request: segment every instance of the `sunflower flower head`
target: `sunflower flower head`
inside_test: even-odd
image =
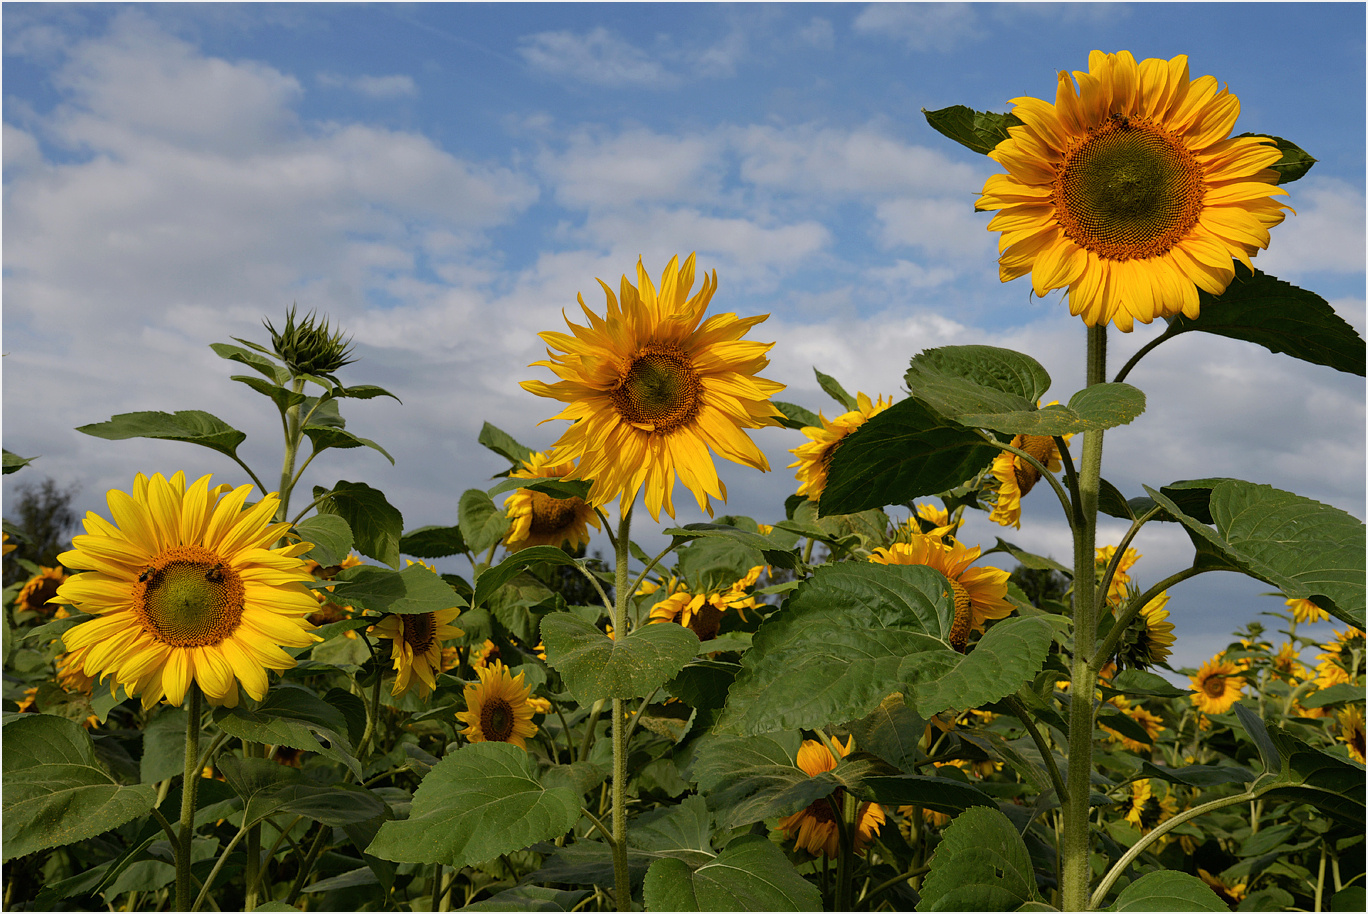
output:
[[[310,646],[318,640],[306,618],[319,605],[302,583],[312,579],[299,556],[313,548],[308,542],[272,547],[289,529],[289,523],[271,523],[279,502],[274,492],[245,508],[251,485],[211,487],[208,475],[187,486],[183,472],[170,477],[136,475],[132,494],[112,489],[107,498],[113,524],[90,511],[84,520],[85,534],[73,538],[73,549],[58,557],[65,568],[86,569],[60,585],[55,601],[74,605],[97,617],[67,630],[63,639],[68,652],[82,652],[81,673],[99,681],[109,675],[129,696],[140,695],[145,709],[163,700],[178,706],[195,683],[212,704],[236,706],[239,684],[254,700],[265,699],[268,669],[283,670],[295,666],[295,659],[281,648]]]
[[[396,677],[391,694],[396,697],[404,694],[416,683],[421,697],[426,698],[436,686],[436,675],[443,670],[442,645],[444,641],[464,635],[463,630],[451,624],[460,614],[460,607],[451,607],[441,611],[409,613],[391,613],[368,629],[378,637],[392,639],[391,657]],[[408,565],[421,564],[435,573],[435,569],[425,563],[408,560]]]
[[[797,459],[788,466],[797,469],[795,474],[800,484],[796,494],[814,501],[819,500],[827,482],[830,465],[836,451],[844,438],[864,424],[872,417],[882,412],[892,405],[891,397],[886,402],[881,394],[874,402],[865,393],[859,392],[856,399],[857,408],[829,420],[820,412],[821,427],[809,426],[800,430],[810,441],[790,451]]]
[[[839,827],[835,816],[845,808],[846,796],[844,788],[838,787],[829,795],[816,800],[803,810],[781,819],[777,824],[786,839],[794,839],[796,848],[835,859],[839,852]],[[860,805],[856,812],[855,852],[862,855],[886,820],[882,807],[875,803],[867,802]],[[797,765],[809,778],[837,768],[837,760],[823,743],[815,740],[805,740],[798,752]],[[832,741],[843,758],[853,749],[853,736],[843,744],[838,740]]]
[[[1134,618],[1123,635],[1116,656],[1118,668],[1128,668],[1145,669],[1165,662],[1170,655],[1172,647],[1175,642],[1174,627],[1165,608],[1169,599],[1166,590],[1147,603]]]
[[[1364,642],[1364,632],[1351,627],[1343,632],[1336,632],[1333,640],[1322,645],[1324,652],[1317,655],[1316,678],[1318,689],[1325,689],[1338,684],[1349,683],[1356,684],[1362,681],[1365,663]]]
[[[1354,703],[1346,706],[1338,713],[1336,719],[1338,730],[1336,739],[1345,744],[1351,757],[1360,764],[1365,763],[1365,722],[1362,704]]]
[[[1177,799],[1165,789],[1161,781],[1157,791],[1149,778],[1131,782],[1131,795],[1124,804],[1124,819],[1134,825],[1142,834],[1147,834],[1160,824],[1177,814]]]
[[[1247,886],[1245,882],[1232,880],[1228,882],[1202,868],[1198,868],[1197,872],[1202,881],[1214,891],[1220,899],[1233,909],[1244,899],[1247,893]]]
[[[734,313],[703,317],[717,285],[715,272],[692,297],[695,267],[692,253],[681,267],[673,257],[664,270],[658,291],[639,260],[636,286],[623,275],[618,296],[600,280],[607,299],[606,317],[595,314],[579,298],[588,326],[567,323],[572,333],[542,332],[549,358],[532,364],[553,370],[562,380],[552,384],[534,380],[521,382],[526,391],[568,404],[555,418],[571,421],[549,458],[556,463],[578,462],[566,479],[592,479],[588,501],[600,506],[620,497],[624,513],[644,487],[646,507],[656,521],[662,508],[674,518],[672,492],[676,477],[693,493],[701,509],[712,515],[711,498],[726,500],[726,488],[717,475],[712,454],[767,472],[769,463],[745,430],[780,425],[781,414],[769,400],[785,386],[759,377],[772,344],[742,340],[743,335],[769,315],[739,319]]]
[[[1042,477],[1039,469],[1020,456],[1008,451],[1003,451],[993,459],[990,472],[994,479],[995,501],[988,519],[1001,525],[1020,528],[1021,501]],[[1053,473],[1063,469],[1058,447],[1053,437],[1036,435],[1015,435],[1010,445],[1028,453]],[[1066,444],[1072,438],[1065,435]]]
[[[1242,695],[1246,682],[1241,676],[1245,668],[1240,664],[1224,659],[1221,654],[1204,663],[1190,680],[1193,692],[1192,699],[1198,710],[1207,715],[1226,713]]]
[[[1134,548],[1127,548],[1122,554],[1108,586],[1107,603],[1114,606],[1123,603],[1128,595],[1129,586],[1132,580],[1128,572],[1142,556]],[[1117,547],[1109,545],[1097,549],[1095,557],[1095,570],[1099,584],[1106,569],[1116,555]]]
[[[1115,54],[1092,51],[1088,71],[1059,72],[1055,103],[1028,97],[1013,99],[1013,114],[1023,122],[988,154],[1008,172],[988,178],[976,208],[996,212],[987,229],[1000,233],[1000,278],[1005,282],[1030,273],[1033,292],[1042,297],[1054,289],[1067,289],[1070,311],[1091,327],[1113,323],[1125,333],[1158,317],[1199,316],[1198,289],[1219,296],[1233,280],[1235,259],[1252,269],[1250,258],[1269,243],[1269,229],[1285,218],[1273,165],[1282,157],[1275,141],[1261,136],[1230,137],[1241,106],[1211,75],[1190,80],[1187,56],[1137,61],[1128,50]]]
[[[464,692],[466,710],[456,714],[456,718],[466,725],[462,733],[470,742],[494,741],[510,743],[526,750],[526,740],[534,736],[538,729],[531,719],[538,710],[530,700],[531,688],[525,685],[522,670],[514,677],[502,662],[496,661],[490,665],[477,668],[478,682],[466,686]]]
[[[758,580],[765,566],[754,566],[746,575],[722,590],[698,594],[691,593],[685,585],[675,579],[670,579],[668,596],[653,606],[650,612],[648,624],[675,623],[691,629],[702,642],[716,639],[726,611],[733,610],[744,616],[744,609],[758,607],[758,603],[748,591]],[[648,592],[653,593],[659,590],[658,585]]]
[[[1311,623],[1330,620],[1329,613],[1309,599],[1287,599],[1285,604],[1297,622],[1302,623]]]
[[[510,495],[505,504],[505,511],[510,523],[504,543],[511,552],[537,545],[568,546],[572,551],[589,544],[588,524],[600,529],[600,520],[593,506],[577,495],[562,498],[534,490],[520,488]],[[574,468],[573,463],[552,464],[545,453],[536,452],[530,455],[521,467],[510,472],[510,478],[543,479],[559,479],[570,475]]]
[[[951,645],[961,652],[966,650],[970,633],[984,631],[988,620],[1004,618],[1012,612],[1013,606],[1006,598],[1009,573],[993,567],[969,568],[981,553],[981,547],[969,548],[956,541],[946,544],[936,537],[920,536],[907,543],[894,543],[889,548],[877,547],[868,559],[872,562],[893,565],[926,565],[942,573],[950,581],[955,608],[955,617],[949,638]]]
[[[14,608],[16,612],[25,611],[41,615],[50,615],[59,608],[59,604],[51,602],[55,596],[60,586],[68,577],[61,566],[54,568],[40,566],[39,571],[26,582],[14,599]]]
[[[1104,718],[1097,723],[1108,735],[1108,739],[1121,745],[1129,751],[1149,755],[1152,751],[1160,733],[1166,729],[1161,718],[1138,705],[1133,705],[1122,696],[1117,695],[1110,701],[1124,714],[1143,728],[1149,738],[1148,743],[1134,739],[1107,725]]]

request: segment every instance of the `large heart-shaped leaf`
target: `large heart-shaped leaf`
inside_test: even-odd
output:
[[[570,612],[558,612],[543,617],[541,624],[541,634],[546,646],[548,663],[562,675],[567,689],[582,705],[606,698],[630,699],[646,696],[675,676],[696,654],[700,641],[691,629],[672,623],[660,623],[640,626],[623,637],[612,639],[590,622]]]
[[[114,415],[109,421],[77,427],[77,431],[109,440],[121,440],[138,437],[179,441],[201,445],[230,456],[235,456],[237,447],[246,437],[245,433],[238,431],[211,414],[198,410],[185,410],[173,413],[146,411]]]
[[[1036,899],[1035,877],[1029,853],[1017,829],[1005,815],[996,808],[977,806],[960,813],[945,830],[930,863],[930,870],[922,886],[918,911],[996,911],[1013,910]]]
[[[820,892],[815,885],[802,878],[782,851],[764,836],[748,835],[734,840],[717,856],[694,869],[678,858],[664,858],[652,864],[645,877],[642,895],[648,911],[817,911],[822,909]]]
[[[317,513],[337,515],[347,522],[352,532],[354,548],[359,552],[395,568],[399,567],[401,560],[399,545],[403,529],[402,513],[389,503],[382,492],[364,483],[341,480],[330,491],[315,487],[313,496],[319,499]]]

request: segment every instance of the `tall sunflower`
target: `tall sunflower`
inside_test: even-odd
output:
[[[829,858],[835,858],[839,852],[839,833],[834,806],[839,809],[844,807],[845,790],[839,787],[831,794],[815,801],[803,810],[780,819],[777,825],[787,839],[794,839],[796,848],[806,850],[813,855],[824,854]],[[882,807],[876,803],[866,802],[859,806],[856,815],[855,853],[862,854],[886,820]],[[815,740],[805,740],[799,750],[797,757],[798,767],[810,777],[835,769],[838,761],[823,743]],[[839,740],[832,740],[843,758],[853,749],[853,737],[849,737],[843,746]]]
[[[892,399],[885,401],[881,394],[874,402],[861,391],[857,396],[857,409],[844,413],[829,421],[819,412],[821,427],[809,426],[800,430],[810,441],[789,451],[798,459],[787,466],[797,469],[795,475],[800,484],[796,494],[815,501],[819,499],[826,486],[831,461],[842,440],[869,420],[892,405]]]
[[[1206,714],[1217,714],[1227,712],[1241,696],[1247,682],[1240,676],[1245,667],[1218,656],[1204,663],[1190,680],[1193,692],[1192,699],[1198,710]]]
[[[891,565],[926,565],[939,571],[950,581],[955,605],[955,618],[950,636],[951,645],[961,652],[965,650],[970,632],[983,631],[988,620],[1004,618],[1012,612],[1013,606],[1006,600],[1008,572],[992,567],[970,568],[970,564],[980,556],[982,547],[969,548],[956,541],[946,545],[937,537],[920,536],[907,543],[895,543],[887,548],[876,548],[868,561]]]
[[[467,726],[461,733],[471,742],[494,741],[510,743],[526,750],[526,739],[535,736],[539,728],[531,721],[536,711],[530,700],[531,688],[523,684],[524,674],[521,670],[515,677],[502,662],[496,660],[493,664],[476,668],[479,682],[465,686],[464,695],[467,709],[454,715]]]
[[[589,544],[588,523],[600,529],[600,521],[592,505],[577,496],[559,498],[529,489],[519,488],[505,501],[505,512],[511,523],[504,543],[511,552],[536,545],[567,546],[573,550]],[[568,477],[574,470],[573,463],[551,463],[545,453],[537,452],[531,454],[521,467],[509,473],[511,478],[554,479]]]
[[[1021,457],[1008,451],[1003,451],[994,458],[990,471],[995,480],[995,501],[989,520],[1004,526],[1020,527],[1021,499],[1032,490],[1041,477],[1039,470]],[[1058,447],[1052,436],[1015,435],[1010,444],[1034,457],[1052,473],[1062,470],[1062,462]],[[1072,436],[1065,436],[1066,445]]]
[[[1234,259],[1252,268],[1250,257],[1269,243],[1269,229],[1284,219],[1277,174],[1270,167],[1282,157],[1274,141],[1264,137],[1229,137],[1241,106],[1211,75],[1190,81],[1186,56],[1137,62],[1131,53],[1091,52],[1088,72],[1059,72],[1055,104],[1029,97],[1013,99],[1013,114],[1023,122],[988,154],[1009,172],[988,178],[976,207],[998,211],[987,227],[1000,233],[1000,278],[1005,282],[1030,273],[1035,294],[1042,297],[1052,289],[1067,288],[1070,311],[1092,326],[1113,322],[1125,333],[1158,317],[1199,315],[1198,289],[1219,296],[1234,279]]]
[[[436,686],[436,675],[443,670],[442,653],[442,642],[465,634],[463,630],[451,624],[460,613],[460,607],[452,607],[441,611],[412,613],[395,613],[387,615],[367,630],[379,637],[392,639],[392,662],[396,677],[391,694],[395,696],[404,695],[416,681],[421,698],[426,698]],[[416,564],[410,559],[408,565]]]
[[[285,670],[296,663],[281,647],[306,647],[318,641],[305,617],[317,609],[317,601],[301,583],[312,579],[299,556],[313,548],[308,542],[270,548],[290,528],[288,523],[271,523],[279,502],[274,492],[244,510],[251,485],[211,487],[207,475],[187,487],[183,472],[170,477],[136,475],[132,495],[112,489],[107,496],[113,524],[90,511],[84,520],[85,534],[74,537],[72,550],[58,557],[64,567],[89,570],[69,577],[53,600],[75,606],[98,617],[67,630],[63,639],[68,652],[83,652],[81,673],[99,679],[110,676],[131,696],[140,694],[145,709],[163,699],[178,706],[195,682],[212,704],[236,706],[239,684],[253,699],[264,699],[268,686],[266,669]]]
[[[695,261],[692,253],[680,268],[677,256],[666,265],[658,293],[640,260],[637,266],[637,286],[622,277],[619,298],[600,280],[607,298],[606,317],[599,317],[578,298],[589,326],[567,322],[572,333],[545,332],[539,335],[548,345],[548,360],[532,363],[553,370],[562,380],[552,384],[534,380],[521,382],[527,391],[569,404],[555,418],[571,421],[549,458],[558,463],[579,461],[567,479],[592,479],[589,501],[600,506],[620,496],[624,511],[644,486],[646,508],[657,521],[662,507],[673,518],[672,492],[676,476],[697,498],[700,509],[712,513],[710,496],[726,500],[726,488],[717,475],[711,453],[767,472],[768,460],[744,430],[780,425],[780,413],[769,400],[785,386],[756,375],[769,364],[766,354],[773,344],[741,340],[742,335],[769,315],[741,319],[731,313],[702,318],[717,285],[715,272],[691,298]]]

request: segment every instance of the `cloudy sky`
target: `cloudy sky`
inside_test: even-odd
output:
[[[1295,209],[1256,262],[1264,271],[1322,294],[1360,332],[1364,326],[1365,20],[1362,4],[299,4],[3,4],[3,430],[6,449],[38,461],[4,481],[4,496],[45,476],[80,488],[76,506],[104,512],[103,493],[144,471],[243,480],[227,457],[174,442],[96,440],[72,429],[127,411],[205,409],[249,435],[240,453],[267,480],[279,467],[279,421],[264,400],[227,376],[244,372],[207,348],[236,336],[262,341],[292,303],[327,314],[354,336],[358,361],[343,378],[387,387],[402,399],[347,403],[348,429],[383,444],[397,465],[366,449],[327,452],[310,468],[307,485],[365,479],[403,512],[406,528],[455,523],[458,497],[507,467],[475,440],[487,420],[536,449],[552,445],[564,423],[538,424],[558,409],[518,387],[545,352],[536,332],[560,328],[578,293],[602,310],[596,276],[613,283],[641,257],[655,276],[676,252],[720,276],[712,310],[771,315],[750,337],[775,342],[767,375],[789,386],[781,398],[833,415],[841,410],[816,387],[814,366],[856,391],[899,396],[908,358],[925,347],[982,342],[1028,351],[1050,369],[1060,401],[1082,385],[1084,330],[1057,295],[1035,300],[1026,281],[998,283],[994,240],[972,203],[995,164],[932,132],[920,111],[956,104],[1003,112],[1018,95],[1052,98],[1057,70],[1085,69],[1089,50],[1131,50],[1138,58],[1189,55],[1192,75],[1215,74],[1242,101],[1238,130],[1288,137],[1320,160],[1308,177],[1289,187]],[[1108,438],[1103,474],[1130,496],[1177,479],[1227,475],[1272,484],[1364,516],[1364,381],[1231,341],[1189,334],[1154,351],[1128,379],[1149,394],[1148,412]],[[1173,592],[1179,664],[1199,664],[1257,613],[1282,606],[1255,581],[1213,573]],[[796,487],[787,450],[805,440],[795,431],[758,432],[774,470],[766,474],[723,463],[733,511],[773,523]],[[1069,555],[1067,527],[1043,487],[1016,532],[975,519],[964,538],[990,546],[997,535],[1062,559]],[[1189,564],[1191,548],[1178,530],[1154,524],[1140,535],[1142,585]],[[1112,370],[1159,332],[1112,333]],[[680,523],[703,519],[682,491]],[[1118,540],[1122,526],[1106,522],[1101,542]],[[659,538],[643,519],[633,533]],[[438,567],[468,574],[462,559]]]

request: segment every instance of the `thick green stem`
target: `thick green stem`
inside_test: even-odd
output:
[[[198,685],[192,682],[187,693],[188,708],[184,757],[180,827],[175,858],[176,868],[176,894],[177,910],[191,911],[191,856],[198,787],[202,771],[197,767],[199,763],[199,746],[201,723],[201,695]]]
[[[1063,910],[1088,911],[1090,872],[1089,862],[1090,842],[1089,802],[1093,745],[1095,672],[1091,666],[1096,645],[1097,618],[1095,592],[1096,521],[1100,481],[1103,434],[1100,430],[1085,432],[1078,484],[1081,525],[1075,528],[1073,599],[1074,615],[1067,790],[1063,811],[1064,830],[1061,852]],[[1088,328],[1087,386],[1106,382],[1106,325]]]
[[[624,724],[624,707],[622,699],[613,697],[611,730],[613,743],[612,815],[612,847],[615,875],[615,896],[618,911],[631,911],[631,896],[626,843],[626,742],[628,731]],[[615,637],[620,640],[628,635],[628,605],[630,598],[629,573],[631,503],[623,507],[615,545],[616,549],[615,584],[613,620]]]

